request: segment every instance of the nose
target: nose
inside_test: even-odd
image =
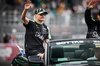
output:
[[[45,15],[42,15],[42,17],[45,17]]]

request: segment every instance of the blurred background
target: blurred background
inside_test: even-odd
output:
[[[89,0],[31,0],[32,3],[31,4],[32,7],[31,8],[28,12],[27,15],[28,18],[33,20],[34,15],[34,11],[35,9],[40,7],[45,9],[49,14],[47,15],[45,20],[44,23],[49,27],[52,38],[51,40],[64,39],[79,39],[86,38],[87,28],[84,17],[84,13],[87,7],[87,2],[88,4]],[[10,63],[12,60],[16,55],[19,51],[15,44],[17,44],[24,48],[24,41],[25,29],[23,25],[23,21],[21,19],[21,14],[24,8],[24,2],[27,0],[0,0],[0,66],[10,66]],[[100,8],[100,4],[98,4],[97,7],[92,10],[92,15],[96,20],[95,16],[97,16],[97,13]],[[8,65],[5,65],[6,64]]]

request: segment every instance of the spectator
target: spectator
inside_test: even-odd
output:
[[[15,35],[11,36],[10,41],[9,39],[10,44],[14,44],[15,42],[15,36],[13,36]]]
[[[65,12],[66,7],[65,3],[61,1],[61,3],[60,1],[56,10],[58,14],[61,14],[64,10]]]
[[[5,44],[6,43],[9,43],[10,37],[8,34],[6,34],[3,40]]]

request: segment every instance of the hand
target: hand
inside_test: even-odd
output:
[[[97,0],[90,0],[89,4],[88,5],[88,9],[92,9],[92,8],[96,7],[99,1]]]
[[[29,10],[31,7],[30,3],[31,5],[31,1],[29,0],[27,0],[25,3],[25,7],[24,8],[25,10]]]
[[[44,54],[45,53],[41,54],[43,53],[40,53],[36,55],[41,57],[41,59],[43,59]]]

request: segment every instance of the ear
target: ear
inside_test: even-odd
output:
[[[33,15],[36,17],[36,14]]]
[[[98,19],[100,16],[98,15],[97,16]]]
[[[98,14],[97,17],[100,22],[100,16]]]
[[[36,20],[36,14],[34,14],[34,20]]]

